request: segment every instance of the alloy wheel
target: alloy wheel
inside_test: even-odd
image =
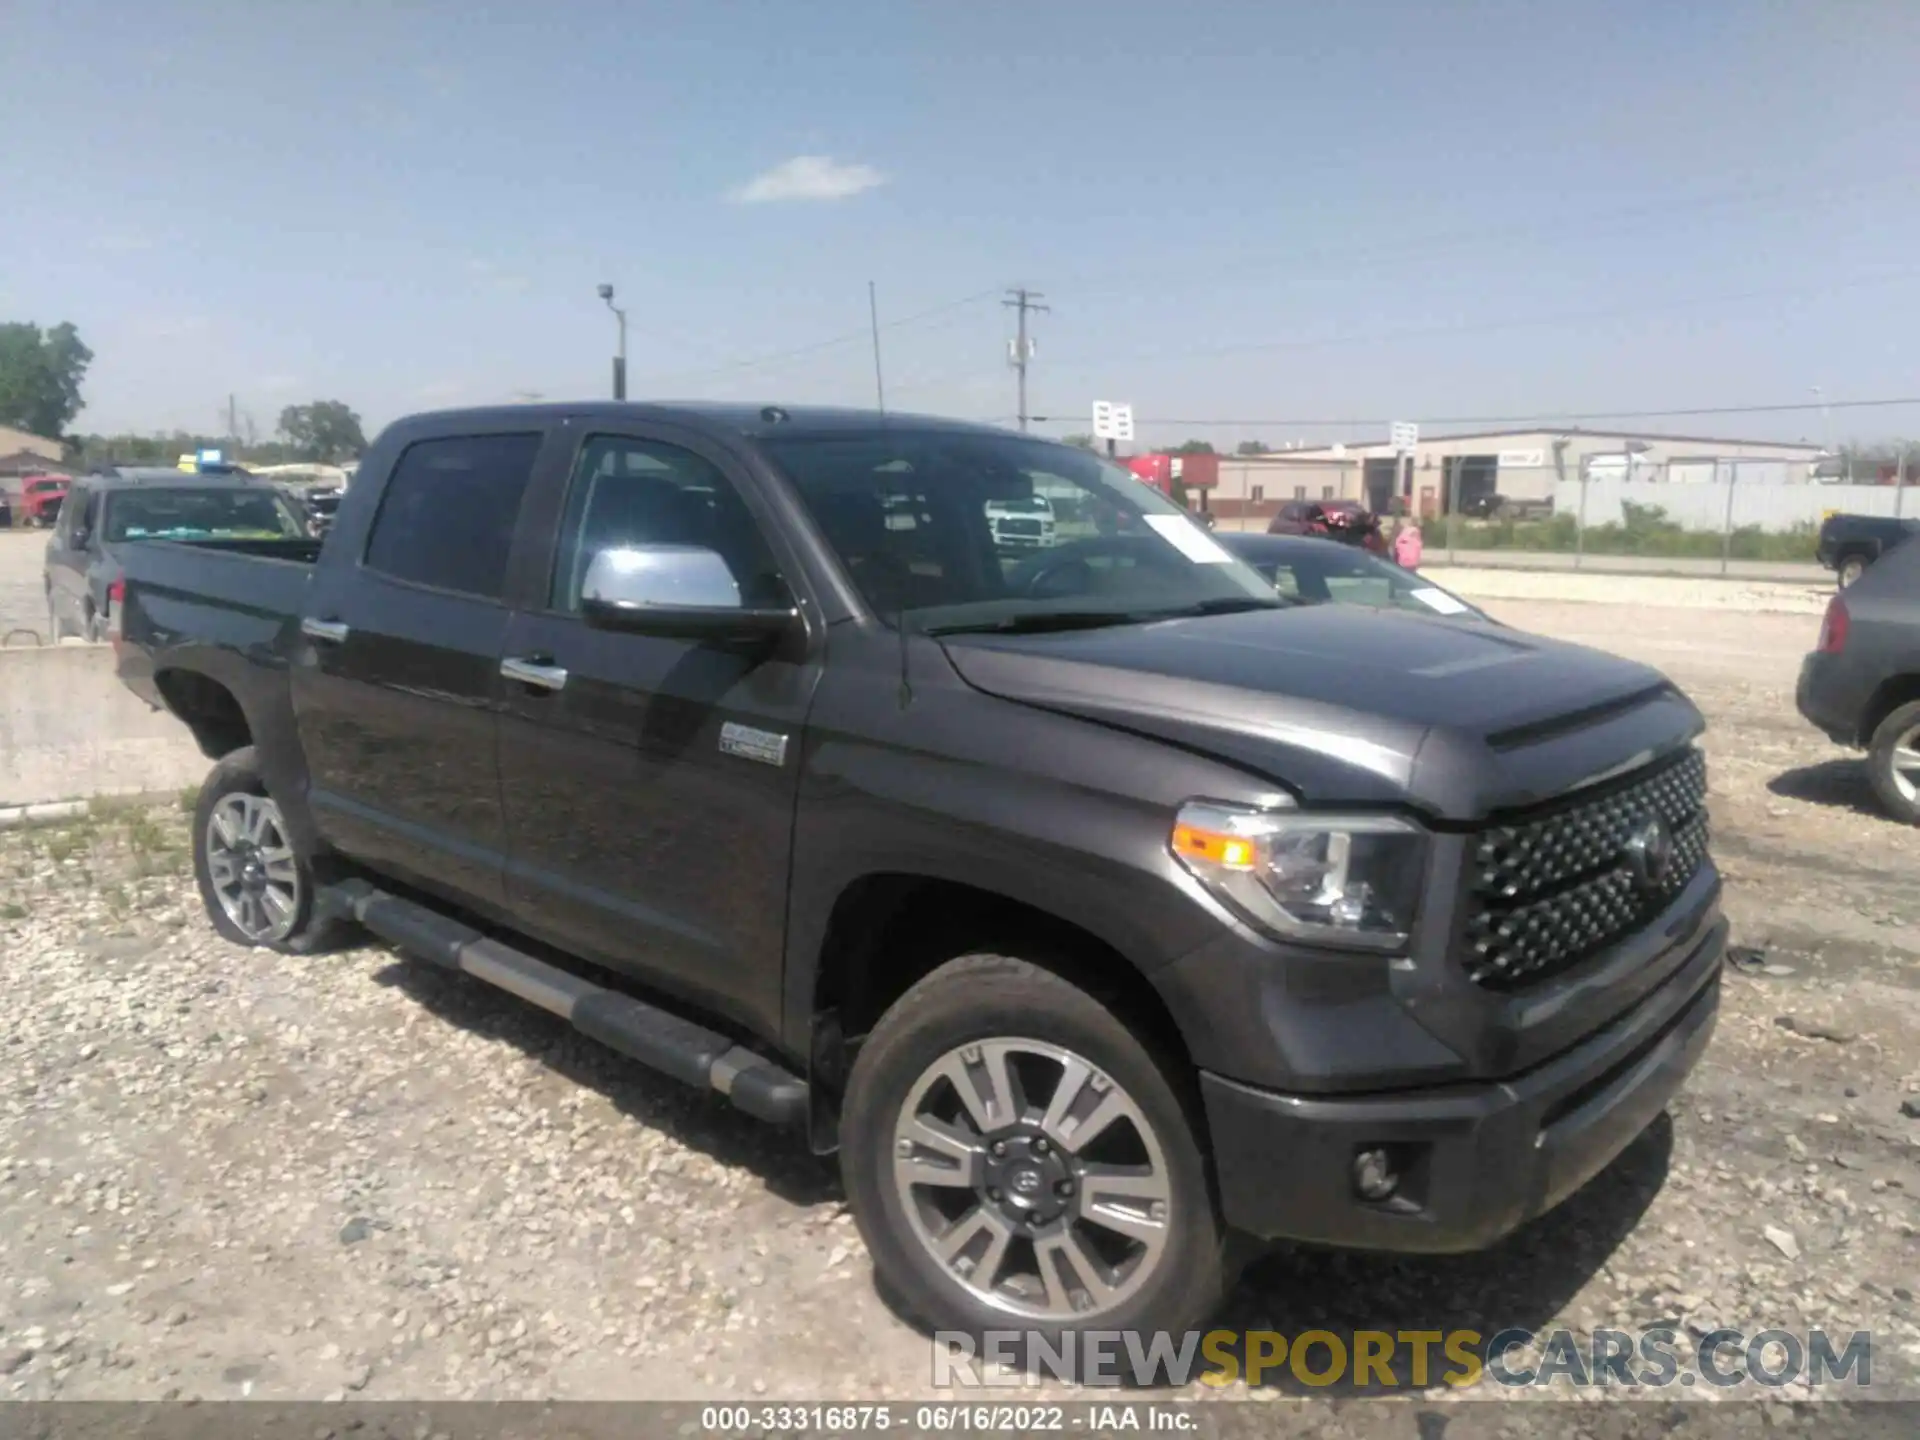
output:
[[[1120,1085],[1082,1056],[1054,1044],[1026,1038],[994,1038],[956,1047],[928,1066],[908,1094],[896,1124],[893,1153],[895,1189],[915,1238],[939,1269],[979,1300],[1003,1312],[1038,1319],[1085,1319],[1123,1304],[1149,1281],[1167,1254],[1175,1204],[1166,1156],[1141,1107]]]
[[[1898,793],[1910,804],[1920,804],[1920,725],[1916,725],[1903,732],[1897,739],[1889,754],[1888,761],[1892,782]]]
[[[224,796],[212,809],[204,839],[212,888],[227,918],[250,940],[270,942],[286,939],[299,920],[303,887],[298,864],[278,806],[265,796],[241,792]]]

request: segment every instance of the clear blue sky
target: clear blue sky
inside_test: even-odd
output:
[[[1334,439],[1355,427],[1196,430],[1183,419],[1437,417],[1774,402],[1919,394],[1920,6],[1895,0],[1788,3],[1228,3],[834,0],[811,4],[294,0],[8,0],[0,4],[0,318],[76,322],[97,354],[79,430],[212,428],[230,390],[267,430],[286,403],[337,396],[375,424],[427,405],[603,394],[614,329],[594,286],[612,280],[630,312],[633,394],[870,403],[873,364],[863,336],[769,363],[741,364],[862,332],[871,278],[888,321],[883,343],[891,404],[977,418],[1012,416],[1001,287],[1022,282],[1046,293],[1031,386],[1035,413],[1079,418],[1096,396],[1134,402],[1147,440]],[[1650,428],[1821,439],[1817,414],[1644,422]],[[1835,436],[1920,434],[1919,408],[1833,415]]]

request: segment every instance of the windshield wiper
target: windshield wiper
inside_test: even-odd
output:
[[[1007,634],[1090,629],[1140,623],[1152,617],[1128,611],[1060,611],[1018,614],[991,621],[961,622],[927,627],[923,633],[934,637],[958,634]]]
[[[1269,599],[1249,596],[1216,598],[1200,601],[1190,605],[1146,613],[1138,618],[1153,620],[1221,615],[1261,610],[1276,610],[1290,607],[1295,603],[1277,595]]]

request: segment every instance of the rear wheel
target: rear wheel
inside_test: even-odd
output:
[[[296,848],[280,806],[267,792],[252,746],[231,753],[216,765],[201,788],[194,816],[194,856],[196,877],[204,906],[217,932],[235,943],[303,954],[321,947],[333,937],[336,926],[314,915],[315,887],[312,867]]]
[[[1890,815],[1906,824],[1920,824],[1920,701],[1898,708],[1877,727],[1870,743],[1868,765],[1870,779],[1877,796]]]
[[[1083,1329],[1184,1331],[1218,1305],[1226,1284],[1225,1238],[1209,1185],[1195,1119],[1181,1097],[1178,1065],[1164,1065],[1125,1023],[1093,996],[1044,968],[1009,956],[973,955],[950,962],[917,984],[884,1015],[858,1057],[843,1107],[842,1166],[855,1213],[882,1280],[921,1323],[941,1329],[1023,1328],[1052,1336]]]
[[[1868,562],[1865,556],[1855,554],[1843,557],[1836,571],[1838,587],[1842,589],[1848,588],[1860,579],[1867,567]]]

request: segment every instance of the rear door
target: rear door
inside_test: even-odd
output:
[[[304,643],[290,685],[308,767],[312,808],[322,836],[344,853],[476,908],[499,908],[505,838],[497,762],[501,659],[508,615],[504,597],[520,514],[548,426],[524,424],[419,437],[399,455],[357,556],[318,568],[302,622]]]
[[[505,657],[538,669],[539,683],[507,682],[503,705],[500,772],[510,837],[507,890],[517,923],[530,932],[772,1033],[779,1029],[786,895],[802,726],[819,673],[819,643],[800,637],[777,653],[591,628],[579,617],[581,584],[594,555],[604,548],[649,543],[698,545],[718,551],[729,564],[746,605],[791,603],[797,573],[743,468],[712,442],[669,426],[622,425],[583,429],[574,448],[550,563],[529,567],[527,604],[510,621]]]

